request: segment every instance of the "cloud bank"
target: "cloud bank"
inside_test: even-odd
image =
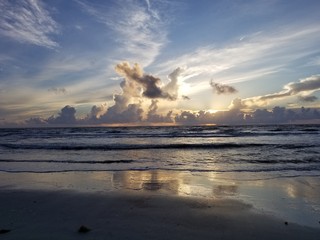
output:
[[[165,101],[170,103],[187,97],[183,95],[179,99],[179,78],[182,72],[182,68],[178,68],[168,75],[168,82],[165,84],[158,78],[150,74],[144,73],[139,64],[135,64],[131,65],[127,62],[122,62],[115,66],[115,71],[123,78],[120,84],[121,91],[113,96],[114,103],[110,106],[103,104],[99,106],[93,106],[87,116],[82,118],[76,118],[76,108],[69,105],[64,106],[57,116],[52,116],[46,119],[34,117],[29,119],[24,123],[30,126],[47,125],[88,125],[111,124],[137,125],[164,124],[187,125],[220,124],[261,124],[284,123],[292,123],[302,121],[313,120],[320,121],[320,112],[316,109],[305,108],[287,109],[284,107],[277,106],[269,110],[260,107],[266,105],[269,100],[293,96],[299,97],[303,101],[317,101],[317,97],[308,95],[320,90],[320,75],[314,75],[301,80],[297,82],[292,82],[284,86],[284,90],[276,93],[244,99],[237,98],[232,101],[228,111],[219,111],[214,113],[202,110],[197,112],[185,110],[178,112],[173,109],[164,114],[158,112],[159,109],[158,104]],[[219,84],[211,82],[212,87],[221,94],[234,93],[236,90],[231,86]],[[54,92],[60,90],[58,89],[53,89]]]

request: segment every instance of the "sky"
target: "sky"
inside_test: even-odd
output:
[[[99,125],[104,124],[203,124],[288,122],[319,120],[320,94],[320,0],[198,0],[69,0],[0,0],[0,126],[79,124]]]

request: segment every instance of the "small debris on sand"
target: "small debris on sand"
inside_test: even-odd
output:
[[[0,234],[4,234],[10,232],[12,230],[4,229],[0,229]]]
[[[80,228],[78,230],[79,233],[87,233],[91,231],[91,229],[87,227],[82,225],[81,227],[80,225]]]

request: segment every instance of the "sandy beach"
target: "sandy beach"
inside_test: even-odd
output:
[[[203,173],[180,173],[167,171],[155,172],[151,171],[139,172],[129,171],[125,172],[94,173],[16,174],[1,173],[0,206],[0,230],[11,230],[0,235],[1,239],[236,239],[318,239],[320,232],[320,225],[317,221],[319,211],[318,192],[312,191],[319,188],[312,182],[318,182],[319,178],[283,179],[254,181],[213,179],[210,175]],[[269,206],[267,197],[261,198],[262,194],[268,195],[268,185],[273,186],[274,195],[268,198],[274,199],[273,205],[277,206],[282,201],[286,206],[290,200],[289,208],[276,213],[277,209]],[[283,186],[292,187],[293,183],[297,188],[292,190],[291,194],[296,194],[297,201],[284,198],[280,190]],[[293,216],[299,214],[305,218],[302,222],[296,221]],[[90,231],[83,233],[78,231],[82,225]],[[310,209],[314,214],[308,214]]]

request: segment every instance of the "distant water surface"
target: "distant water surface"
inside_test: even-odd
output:
[[[281,125],[279,126],[219,126],[189,127],[127,127],[109,128],[105,127],[87,128],[76,128],[0,129],[0,172],[30,172],[43,173],[77,171],[81,172],[92,171],[150,170],[202,171],[220,174],[241,174],[250,179],[271,178],[290,176],[313,176],[320,175],[320,125]]]

